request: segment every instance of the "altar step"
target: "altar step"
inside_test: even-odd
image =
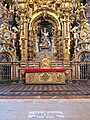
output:
[[[68,96],[83,96],[81,97],[86,96],[90,96],[90,86],[82,85],[84,86],[71,84],[67,85],[32,85],[16,84],[17,85],[12,84],[10,85],[0,85],[0,96],[6,96],[4,97],[9,96],[25,96],[23,97],[28,96],[65,96],[63,97]]]

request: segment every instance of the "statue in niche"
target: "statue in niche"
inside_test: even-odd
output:
[[[41,29],[41,33],[40,46],[40,52],[41,50],[45,50],[45,49],[49,51],[51,50],[51,42],[49,38],[49,32],[46,31],[48,30],[44,27],[45,28]]]

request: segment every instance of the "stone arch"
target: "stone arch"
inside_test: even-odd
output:
[[[90,53],[90,51],[86,50],[82,50],[77,54],[76,58],[78,58],[76,59],[80,61],[80,57],[83,53],[88,52],[86,53]]]
[[[40,51],[38,46],[39,46],[38,42],[37,33],[38,28],[37,30],[38,27],[37,26],[43,21],[49,22],[52,26],[52,27],[54,34],[53,34],[54,36],[52,40],[51,39],[51,44],[52,44],[50,49],[51,57],[49,57],[54,59],[55,57],[55,53],[57,50],[56,46],[55,45],[55,44],[57,40],[57,36],[56,38],[54,37],[58,35],[59,31],[61,31],[61,22],[58,17],[56,12],[51,10],[52,9],[45,8],[43,8],[34,12],[29,24],[29,41],[31,41],[31,45],[36,47],[33,47],[32,52],[33,53],[28,52],[28,56],[31,56],[29,57],[27,58],[30,58],[30,59],[35,58],[35,59],[37,58],[38,60],[38,53],[41,53],[41,51]],[[42,13],[43,10],[45,10],[47,15],[45,18],[43,18]],[[28,47],[28,51],[30,51],[30,47]],[[45,51],[44,49],[43,54]],[[40,54],[39,56],[41,56]],[[33,57],[31,58],[30,57]]]
[[[0,52],[0,62],[12,62],[13,60],[13,59],[12,55],[8,52]]]
[[[57,27],[59,30],[61,27],[60,22],[57,16],[54,12],[48,11],[47,12],[48,19],[45,20],[50,21],[48,22],[52,23],[52,25]],[[42,10],[40,11],[37,13],[37,12],[33,15],[29,25],[30,28],[32,28],[32,26],[35,26],[35,22],[37,21],[37,25],[40,21],[39,20],[41,19],[39,19],[42,15]],[[49,20],[49,18],[50,18],[50,19]]]

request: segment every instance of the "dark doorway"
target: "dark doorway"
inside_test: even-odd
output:
[[[89,70],[90,65],[88,64],[81,64],[80,67],[80,79],[88,79],[89,75],[88,77],[90,71]]]
[[[84,52],[80,55],[80,63],[81,61],[80,66],[80,79],[90,79],[90,74],[89,76],[90,72],[90,52],[86,51]]]
[[[0,65],[0,80],[11,80],[11,65]]]

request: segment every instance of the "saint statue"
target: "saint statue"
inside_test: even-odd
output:
[[[49,48],[51,45],[51,43],[49,39],[49,31],[48,33],[45,27],[42,31],[41,29],[41,40],[40,47],[45,48]]]

